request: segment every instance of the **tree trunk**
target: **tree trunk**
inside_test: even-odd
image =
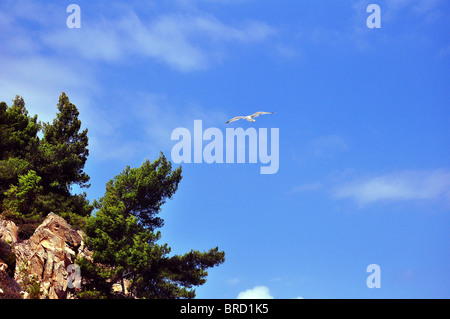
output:
[[[124,282],[124,278],[122,275],[121,279],[122,293],[125,297],[126,295],[125,286]]]

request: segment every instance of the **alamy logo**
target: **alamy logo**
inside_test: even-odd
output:
[[[370,273],[372,273],[367,277],[366,284],[369,289],[370,288],[381,288],[381,269],[379,265],[375,264],[370,264],[369,266],[368,264],[366,271]]]
[[[178,141],[172,148],[171,155],[172,161],[177,164],[182,163],[235,163],[235,149],[236,151],[236,163],[246,163],[246,153],[248,153],[248,163],[259,163],[268,165],[260,167],[260,174],[274,174],[278,172],[279,166],[279,128],[270,128],[270,154],[268,150],[269,146],[268,133],[268,128],[259,128],[259,131],[252,127],[246,129],[240,128],[226,128],[225,135],[225,140],[221,129],[213,127],[207,129],[203,131],[202,120],[194,120],[194,130],[192,135],[188,128],[179,127],[173,130],[171,136],[171,140]],[[210,141],[204,146],[203,141]]]
[[[74,28],[81,28],[81,10],[79,5],[75,4],[71,4],[67,7],[66,12],[68,13],[72,13],[67,17],[66,22],[67,27],[71,29]]]
[[[81,287],[81,271],[79,266],[75,264],[70,264],[67,268],[67,272],[69,275],[67,279],[67,287],[69,288],[73,288],[80,289]]]
[[[371,29],[376,28],[381,28],[381,10],[379,5],[375,4],[370,4],[369,6],[368,4],[366,11],[367,13],[371,13],[368,17],[366,21],[366,23],[367,27]]]

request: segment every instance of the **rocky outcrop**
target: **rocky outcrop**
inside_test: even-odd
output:
[[[16,259],[16,266],[14,276],[17,283],[24,289],[31,282],[39,287],[40,292],[36,293],[42,298],[61,299],[73,298],[74,294],[74,286],[69,284],[74,276],[70,276],[69,272],[77,266],[73,266],[77,257],[84,257],[88,258],[91,254],[86,248],[83,241],[83,232],[75,230],[62,218],[57,215],[50,213],[29,239],[19,242],[17,238],[17,228],[10,224],[13,222],[0,221],[4,225],[2,229],[0,226],[0,236],[3,240],[12,244]],[[24,298],[30,297],[28,292],[22,291]]]
[[[10,276],[14,273],[15,257],[11,246],[18,242],[18,228],[13,221],[5,221],[0,218],[0,299],[10,299],[23,298],[20,293],[21,289],[17,282]]]
[[[7,243],[13,245],[18,242],[18,228],[14,222],[6,220],[2,220],[0,217],[0,240],[2,240]]]

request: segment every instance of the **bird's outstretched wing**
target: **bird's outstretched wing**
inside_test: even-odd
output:
[[[240,119],[245,118],[245,116],[239,116],[235,117],[226,122],[226,124],[236,121]]]
[[[261,112],[257,112],[251,115],[251,118],[254,118],[260,115],[265,114],[272,114],[275,112],[265,112],[259,111]]]

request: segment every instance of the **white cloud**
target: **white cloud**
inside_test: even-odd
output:
[[[269,288],[265,286],[255,286],[255,287],[239,293],[237,297],[237,299],[272,299],[274,298],[271,294],[270,296]]]
[[[239,26],[227,25],[212,15],[206,14],[168,14],[142,19],[132,9],[111,21],[104,18],[94,22],[84,22],[81,28],[77,30],[64,29],[42,35],[45,44],[59,51],[72,54],[76,54],[85,58],[110,62],[123,61],[134,56],[151,58],[165,63],[178,71],[192,71],[206,68],[216,57],[221,55],[222,44],[229,42],[248,43],[263,42],[275,31],[265,23],[255,21],[247,22]]]
[[[132,4],[128,6],[109,6],[105,12],[101,11],[97,16],[93,13],[82,13],[81,29],[70,29],[65,26],[66,11],[53,4],[41,5],[20,1],[7,1],[0,3],[0,38],[2,45],[2,59],[12,56],[38,56],[44,52],[48,55],[77,59],[81,58],[88,61],[125,62],[137,57],[149,58],[163,63],[179,71],[186,72],[204,69],[224,56],[233,44],[263,43],[276,32],[274,28],[260,21],[243,21],[232,24],[224,23],[213,15],[196,10],[175,10],[170,13],[154,14],[155,10],[151,12],[134,8]],[[33,28],[28,27],[30,23],[34,24]]]
[[[274,298],[270,293],[269,288],[266,286],[255,286],[254,288],[243,291],[238,294],[237,299],[274,299]],[[295,298],[292,299],[304,299],[303,297],[299,296]]]
[[[426,171],[416,171],[412,170],[396,172],[388,174],[356,180],[350,182],[336,187],[333,192],[334,198],[349,198],[354,200],[360,204],[365,204],[380,201],[396,201],[419,200],[430,200],[437,199],[442,197],[450,199],[450,170],[446,169],[437,169]]]
[[[0,37],[1,46],[0,55],[0,69],[2,73],[0,80],[0,101],[4,101],[10,104],[15,95],[20,95],[24,98],[30,115],[37,113],[41,121],[51,121],[57,112],[56,105],[58,101],[58,96],[65,90],[72,102],[80,108],[81,114],[84,114],[83,107],[88,107],[92,94],[98,92],[98,86],[91,65],[78,60],[72,59],[65,55],[53,54],[53,49],[44,46],[41,39],[43,33],[50,32],[58,18],[66,16],[65,10],[61,13],[56,6],[49,4],[37,4],[33,2],[18,0],[20,1],[1,1],[0,6]]]

